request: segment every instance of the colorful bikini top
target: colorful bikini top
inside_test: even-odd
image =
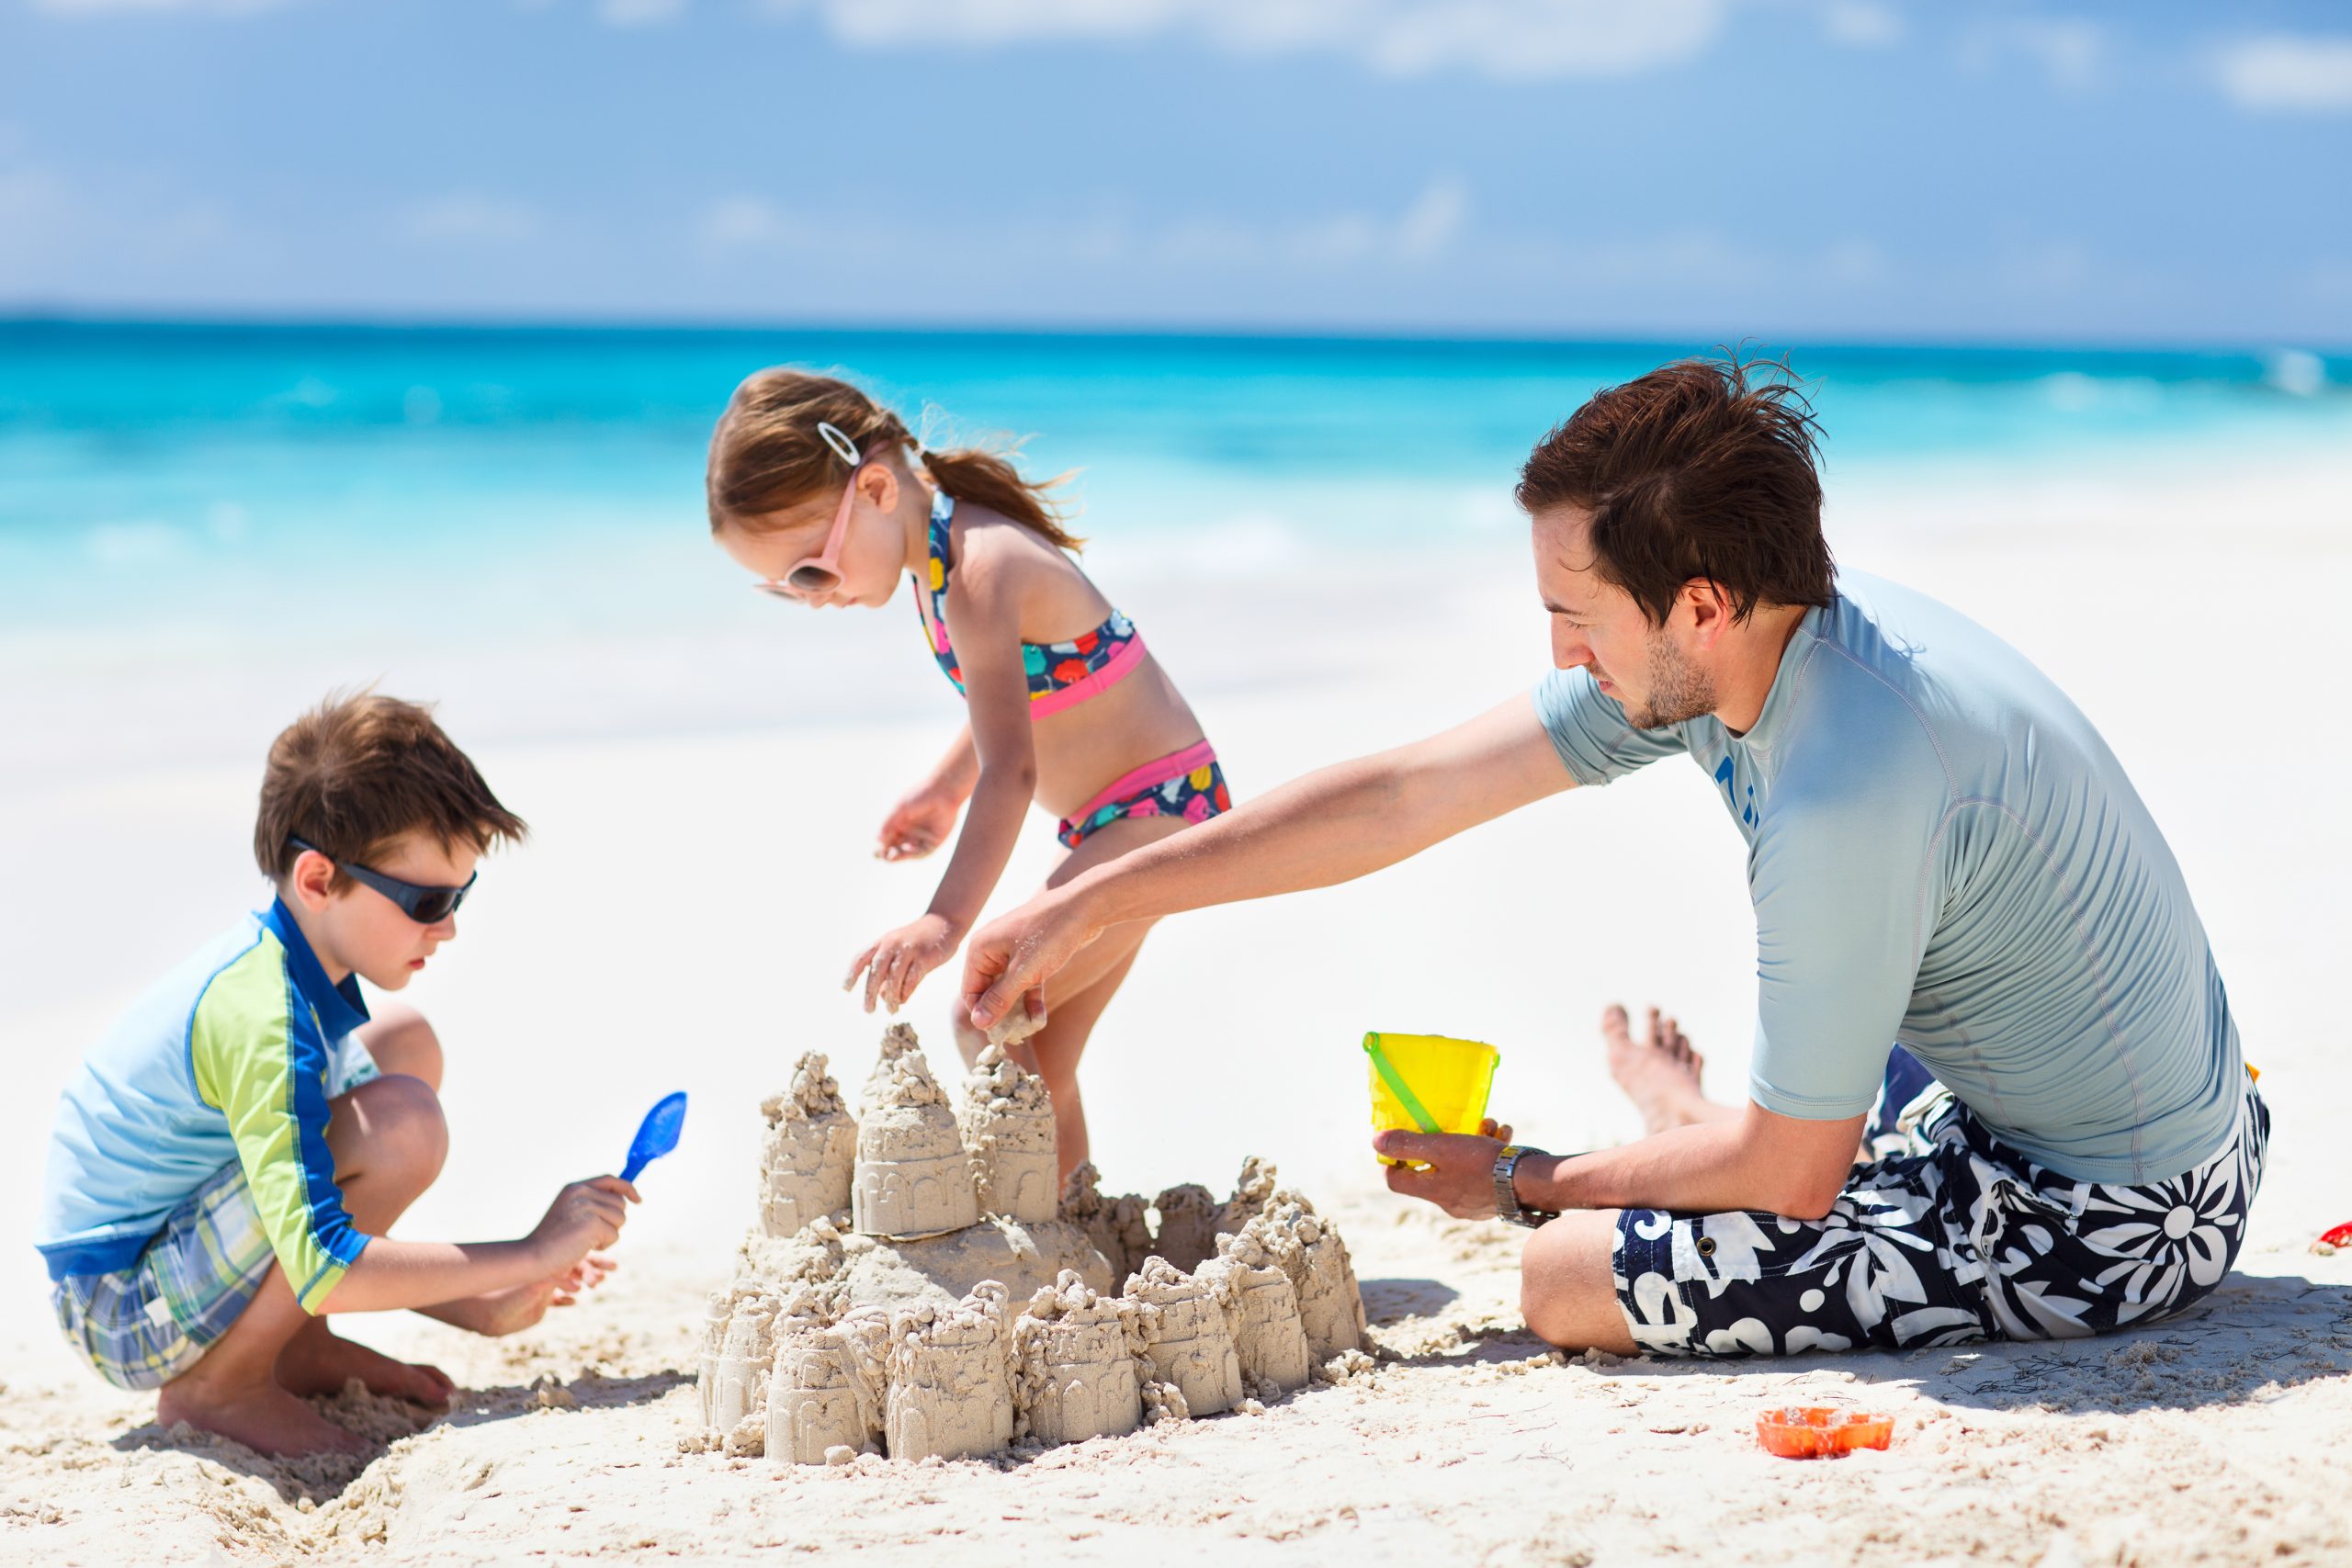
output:
[[[1145,646],[1132,621],[1114,609],[1102,625],[1071,641],[1022,645],[1033,719],[1061,710],[1111,686],[1132,671],[1144,657]],[[936,492],[929,519],[927,582],[918,581],[917,609],[937,663],[960,694],[965,690],[959,662],[950,644],[944,619],[944,603],[953,569],[951,525],[955,501],[943,491]],[[927,615],[922,608],[925,596],[930,604]]]

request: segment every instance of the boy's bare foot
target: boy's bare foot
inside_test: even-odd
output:
[[[357,1378],[371,1393],[437,1408],[447,1405],[455,1391],[454,1382],[434,1366],[403,1362],[331,1333],[323,1321],[312,1320],[280,1350],[275,1370],[277,1384],[296,1395],[334,1395],[351,1379]]]
[[[158,1422],[167,1428],[182,1421],[199,1430],[227,1438],[267,1456],[292,1458],[329,1452],[354,1454],[365,1451],[368,1446],[360,1437],[326,1419],[304,1400],[272,1382],[246,1383],[218,1389],[185,1376],[162,1389],[158,1402]]]
[[[1674,1019],[1663,1017],[1655,1006],[1647,1010],[1647,1037],[1637,1041],[1631,1033],[1628,1014],[1621,1005],[1611,1004],[1602,1014],[1601,1025],[1611,1073],[1642,1114],[1646,1133],[1654,1134],[1732,1114],[1731,1109],[1708,1101],[1699,1089],[1703,1061]]]

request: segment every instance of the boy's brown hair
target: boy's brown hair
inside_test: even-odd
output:
[[[481,853],[496,842],[517,842],[528,833],[526,823],[501,805],[471,761],[433,720],[430,706],[364,691],[349,696],[334,694],[279,734],[271,746],[262,784],[254,847],[259,868],[275,882],[288,874],[299,853],[289,840],[299,837],[338,863],[366,864],[400,835],[419,829],[434,834],[445,848],[463,842]],[[338,868],[337,886],[348,881]]]
[[[1683,584],[1695,579],[1713,581],[1725,592],[1736,618],[1745,619],[1758,604],[1826,606],[1834,593],[1834,563],[1821,528],[1822,491],[1815,467],[1819,426],[1783,364],[1731,359],[1679,361],[1596,394],[1537,444],[1523,468],[1515,498],[1530,514],[1565,503],[1589,510],[1597,571],[1638,602],[1654,626],[1664,624]]]

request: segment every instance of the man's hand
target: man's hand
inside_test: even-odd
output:
[[[1510,1142],[1511,1129],[1488,1119],[1483,1122],[1480,1134],[1424,1134],[1394,1130],[1378,1133],[1372,1141],[1374,1153],[1386,1158],[1410,1161],[1428,1168],[1396,1166],[1386,1169],[1386,1183],[1392,1191],[1430,1201],[1453,1217],[1464,1219],[1493,1219],[1498,1214],[1493,1172],[1499,1151]]]
[[[1044,983],[1066,965],[1073,955],[1099,934],[1068,888],[1045,894],[982,928],[967,945],[961,998],[974,1027],[984,1032],[1012,1010],[1026,997],[1030,1012],[1041,1021],[1046,1016]]]

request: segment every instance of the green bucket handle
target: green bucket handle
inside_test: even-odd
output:
[[[1379,1032],[1368,1032],[1362,1045],[1383,1081],[1423,1133],[1435,1134],[1442,1130],[1382,1048]]]

